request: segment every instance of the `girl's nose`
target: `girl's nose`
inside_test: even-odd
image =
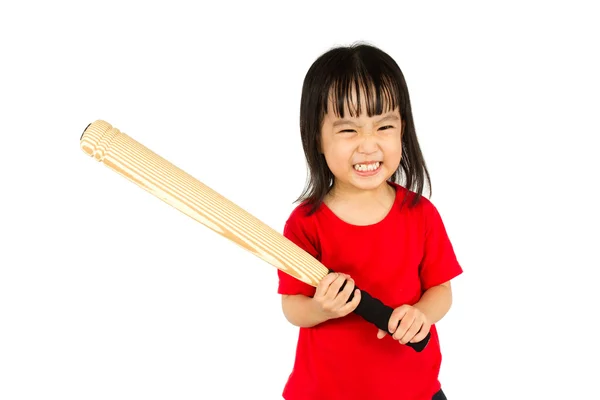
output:
[[[371,154],[377,151],[378,147],[375,135],[368,134],[364,134],[361,140],[357,149],[359,153],[364,154]]]

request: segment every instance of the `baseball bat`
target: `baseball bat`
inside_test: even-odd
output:
[[[98,120],[86,126],[80,138],[80,148],[85,153],[168,204],[282,271],[315,288],[323,277],[333,272],[308,253],[287,238],[228,199],[144,146],[106,121]],[[388,324],[393,309],[357,287],[361,294],[361,300],[354,312],[390,335]],[[419,343],[406,343],[418,353],[424,349],[430,338],[430,334]]]

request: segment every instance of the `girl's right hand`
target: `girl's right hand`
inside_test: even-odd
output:
[[[330,273],[319,282],[315,294],[313,298],[320,312],[328,319],[344,317],[354,311],[360,302],[360,291],[355,288],[354,281],[348,275],[339,273]],[[352,301],[348,302],[348,300],[354,289],[354,295]],[[340,289],[345,281],[346,283],[344,288],[340,293]]]

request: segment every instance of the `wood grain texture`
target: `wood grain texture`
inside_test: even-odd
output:
[[[187,173],[158,155],[105,121],[97,120],[89,125],[81,136],[80,147],[85,153],[185,214],[279,269],[314,287],[329,271],[323,264],[285,237],[237,205]]]

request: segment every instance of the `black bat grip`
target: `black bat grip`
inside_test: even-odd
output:
[[[359,289],[361,294],[361,299],[357,307],[354,311],[355,313],[376,326],[380,329],[392,335],[388,328],[390,318],[394,309],[386,305],[376,298],[373,297],[365,291],[355,287],[355,289]],[[407,343],[406,345],[414,349],[415,351],[420,352],[426,347],[430,339],[430,333],[428,333],[426,337],[421,341],[416,343]],[[354,296],[354,290],[349,297],[348,302],[352,300]],[[347,280],[340,289],[341,292],[346,284]]]

